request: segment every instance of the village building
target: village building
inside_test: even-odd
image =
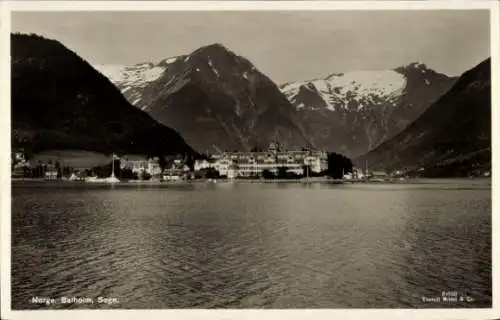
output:
[[[157,176],[161,174],[162,170],[159,164],[158,158],[149,158],[144,156],[136,155],[126,155],[120,158],[120,169],[130,169],[134,173],[140,176],[146,173],[152,176]]]
[[[47,180],[54,180],[58,179],[58,172],[53,166],[52,168],[48,168],[44,173],[44,179]]]
[[[379,170],[380,171],[375,171],[371,172],[370,177],[371,178],[377,180],[384,180],[389,178],[389,174],[388,176],[387,172]]]
[[[13,148],[12,151],[11,158],[12,166],[12,170],[11,174],[12,178],[22,178],[26,176],[27,167],[28,168],[30,168],[30,162],[26,159],[23,148]]]
[[[195,161],[194,166],[194,171],[201,171],[201,170],[210,168],[212,165],[213,164],[209,161],[205,159],[201,159],[203,160],[199,160]]]
[[[173,160],[169,166],[162,172],[162,179],[166,181],[175,181],[189,178],[189,172],[192,170],[186,165],[184,160],[180,158],[178,158]],[[201,165],[200,170],[206,167]]]

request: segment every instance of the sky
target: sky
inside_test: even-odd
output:
[[[190,53],[199,47],[213,43],[221,43],[239,55],[246,57],[262,72],[279,84],[286,82],[321,78],[333,73],[361,70],[373,70],[390,69],[418,61],[439,72],[454,76],[459,75],[490,56],[489,12],[477,10],[392,10],[386,11],[203,11],[164,12],[12,12],[12,32],[34,33],[58,40],[92,64],[134,64],[144,62],[157,62],[167,57]]]

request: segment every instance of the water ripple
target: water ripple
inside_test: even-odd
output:
[[[52,187],[13,187],[12,214],[12,300],[14,309],[59,308],[365,308],[400,308],[491,307],[491,186],[459,184],[455,181],[441,184],[396,185],[310,187],[274,185],[199,186],[156,188]],[[33,296],[46,297],[115,297],[121,301],[116,305],[96,304],[58,304],[51,306],[29,303]],[[455,305],[423,304],[422,296],[438,296],[442,290],[467,292],[476,302]]]

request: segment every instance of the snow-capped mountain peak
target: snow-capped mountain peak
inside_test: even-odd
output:
[[[316,145],[322,145],[339,150],[351,156],[365,153],[383,141],[392,137],[421,115],[427,107],[450,88],[454,80],[444,75],[427,68],[422,62],[416,62],[398,68],[385,70],[363,70],[332,74],[325,78],[284,84],[280,88],[285,95],[310,127],[305,129],[311,134]]]
[[[143,88],[163,75],[169,66],[176,62],[181,57],[177,56],[169,57],[162,60],[158,63],[145,62],[129,66],[123,65],[94,65],[94,68],[100,72],[109,79],[116,85],[120,87],[125,87],[127,86]]]
[[[377,94],[381,96],[389,96],[400,93],[406,84],[406,80],[404,76],[392,70],[384,70],[380,71],[376,70],[369,70],[365,71],[355,71],[344,74],[340,76],[335,76],[327,78],[326,80],[332,88],[341,88],[344,93],[350,91],[358,93],[362,95]]]
[[[114,83],[122,85],[132,85],[136,87],[143,87],[159,78],[167,68],[165,67],[148,63],[144,63],[132,66],[114,65],[96,65],[95,68]]]
[[[320,79],[302,82],[288,83],[280,87],[285,96],[300,109],[305,107],[304,103],[296,103],[300,92],[306,90],[318,92],[324,103],[320,103],[327,109],[333,111],[337,110],[339,107],[346,108],[350,100],[354,100],[361,102],[373,103],[373,99],[384,99],[389,100],[400,95],[406,86],[406,78],[402,74],[392,70],[368,70],[364,71],[355,71],[339,74],[333,74],[324,79]],[[319,106],[310,106],[316,108]]]
[[[177,56],[175,57],[170,57],[162,60],[158,63],[154,63],[148,62],[136,64],[131,66],[119,65],[95,65],[93,67],[105,76],[118,87],[128,100],[133,104],[144,110],[146,108],[141,103],[142,97],[141,93],[143,89],[160,78],[174,63],[178,61],[181,57]]]

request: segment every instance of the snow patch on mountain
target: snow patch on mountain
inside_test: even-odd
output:
[[[131,89],[133,88],[130,86],[128,86],[123,89],[121,91],[122,94],[126,92]]]
[[[177,59],[179,57],[172,57],[167,59],[164,61],[168,64],[174,63]]]
[[[143,71],[143,75],[142,79],[146,82],[151,82],[157,79],[162,75],[165,70],[165,68],[159,67],[157,66],[150,69],[146,70]],[[136,76],[138,75],[136,74],[135,74]]]
[[[416,68],[425,68],[426,66],[423,62],[419,61],[417,61],[412,63],[408,66],[412,66]]]
[[[341,106],[346,107],[349,101],[353,100],[359,102],[363,101],[369,103],[374,103],[373,98],[378,97],[390,101],[401,95],[406,85],[406,78],[401,74],[395,71],[389,70],[370,70],[366,71],[355,71],[342,74],[331,75],[325,79],[317,79],[309,81],[288,83],[281,86],[281,90],[292,103],[296,102],[301,88],[304,88],[311,91],[317,90],[324,101],[327,109],[332,111],[336,111],[336,106]],[[363,104],[361,104],[358,110],[363,109]]]
[[[123,93],[129,90],[133,87],[144,87],[148,84],[156,80],[166,71],[166,67],[145,63],[132,66],[112,65],[97,65],[94,67],[112,82],[118,85],[126,87],[122,92]]]
[[[214,67],[210,58],[208,61],[208,63],[210,67],[217,76],[217,77],[221,77],[220,76],[218,72]]]
[[[350,72],[340,76],[333,76],[326,79],[331,88],[340,88],[341,93],[353,92],[359,95],[364,96],[371,94],[377,94],[383,96],[389,96],[400,93],[404,88],[406,81],[405,77],[400,73],[390,70],[383,71],[358,71]]]
[[[127,67],[128,66],[120,65],[94,65],[94,68],[113,82],[122,80],[124,71]]]

